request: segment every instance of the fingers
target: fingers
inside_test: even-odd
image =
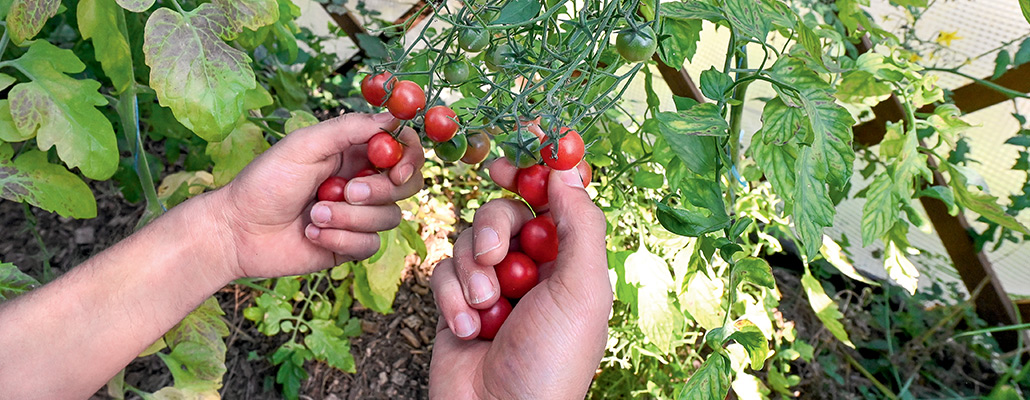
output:
[[[343,202],[336,202],[325,201],[315,204],[311,210],[310,215],[313,225],[323,229],[327,228],[357,232],[373,233],[395,228],[399,223],[401,219],[400,207],[392,203],[383,205],[369,206],[358,206]]]
[[[459,235],[455,243],[453,253],[453,261],[456,273],[466,301],[472,308],[483,309],[493,305],[499,297],[500,290],[492,264],[483,264],[477,263],[473,254],[473,231],[466,230]]]
[[[462,339],[471,339],[477,337],[480,327],[479,313],[475,310],[468,306],[452,259],[445,259],[436,266],[431,277],[431,286],[437,306],[442,316],[441,323],[445,323],[455,335]]]
[[[374,114],[348,113],[335,118],[299,130],[287,136],[282,142],[295,143],[297,150],[292,155],[296,161],[306,164],[314,163],[342,153],[350,146],[367,143],[372,136],[379,132],[396,130],[400,122],[387,113]]]
[[[424,152],[419,138],[415,131],[409,128],[405,128],[398,137],[403,146],[404,151],[401,159],[395,166],[391,168],[388,175],[393,183],[398,186],[402,186],[415,178],[415,173],[418,172],[417,181],[422,182],[420,170],[424,163]],[[411,193],[403,198],[409,197],[415,193]]]
[[[394,185],[390,177],[384,174],[379,174],[357,178],[350,180],[345,188],[345,197],[347,202],[356,205],[376,205],[391,204],[414,195],[423,187],[423,179],[420,169],[416,169],[405,183],[399,186]],[[397,171],[393,170],[390,175],[394,175]]]
[[[489,173],[492,180],[499,186],[513,192],[517,192],[516,181],[517,169],[506,157],[498,157],[489,167]]]
[[[601,210],[593,204],[585,190],[579,172],[575,169],[564,171],[551,171],[549,178],[549,201],[551,215],[556,225],[559,242],[559,254],[555,263],[556,269],[552,276],[568,289],[567,294],[594,294],[605,293],[598,299],[606,299],[610,304],[611,298],[611,288],[608,276],[605,235],[606,231],[606,219]]]
[[[370,257],[378,251],[380,244],[380,236],[376,233],[356,232],[337,229],[322,229],[310,223],[305,230],[305,236],[314,243],[326,249],[342,255],[347,259],[338,261],[343,262],[364,259]]]
[[[534,217],[532,212],[523,202],[509,199],[498,199],[489,202],[481,207],[475,214],[473,224],[473,254],[476,262],[481,265],[496,265],[507,255],[510,239],[519,232],[523,224]]]

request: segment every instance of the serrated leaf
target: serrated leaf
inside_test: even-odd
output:
[[[947,207],[949,215],[956,216],[959,210],[956,204],[952,189],[946,186],[930,186],[917,193],[917,197],[921,197],[923,196],[935,198],[943,202]]]
[[[874,106],[890,95],[892,91],[891,87],[886,83],[882,82],[871,73],[863,70],[846,71],[841,77],[841,82],[837,89],[836,97],[842,101],[855,104],[863,104],[869,106]]]
[[[38,34],[48,20],[52,17],[56,15],[61,4],[61,0],[13,0],[7,13],[6,18],[6,33],[8,33],[12,42],[20,46]]]
[[[827,179],[828,183],[838,189],[846,186],[851,176],[855,155],[852,145],[853,135],[851,126],[855,123],[849,112],[835,103],[832,97],[822,91],[808,91],[802,97],[803,105],[811,125],[811,131],[814,137],[812,144],[812,155],[816,160],[816,175],[821,179]]]
[[[918,286],[919,271],[908,259],[903,250],[898,243],[892,241],[888,241],[884,252],[885,258],[884,263],[885,269],[891,279],[895,281],[911,295],[914,294]],[[904,224],[907,228],[907,223],[899,222],[899,224]]]
[[[96,217],[97,213],[96,201],[90,188],[80,178],[63,167],[48,162],[46,153],[35,150],[26,151],[14,161],[9,160],[14,151],[9,144],[0,143],[0,198],[18,202],[25,202],[48,211],[56,212],[62,216],[83,219]]]
[[[1020,45],[1013,59],[1013,63],[1017,66],[1030,62],[1030,38],[1023,40]]]
[[[400,283],[400,277],[404,267],[404,258],[411,253],[411,249],[403,239],[396,229],[380,232],[381,245],[377,253],[364,262],[359,263],[354,267],[355,279],[354,286],[356,298],[364,305],[373,310],[384,314],[392,312],[392,304],[398,287]]]
[[[71,168],[78,167],[85,177],[98,180],[108,180],[117,169],[119,156],[114,131],[110,122],[96,107],[106,105],[107,99],[97,91],[101,86],[99,82],[87,79],[79,80],[69,77],[66,73],[75,74],[83,71],[86,67],[71,50],[61,49],[45,41],[34,41],[25,55],[9,62],[33,81],[13,86],[9,93],[10,109],[15,126],[25,135],[36,135],[38,148],[45,151],[56,145],[59,157]]]
[[[291,133],[301,128],[314,125],[320,122],[318,120],[312,113],[305,111],[291,111],[291,118],[287,120],[284,126],[284,129],[287,134]]]
[[[245,93],[257,85],[248,55],[227,45],[220,37],[232,31],[231,25],[214,4],[206,3],[183,15],[166,8],[159,9],[153,13],[146,24],[143,48],[147,65],[151,67],[150,84],[157,94],[160,104],[170,108],[181,123],[207,141],[221,141],[231,132],[245,110],[243,106]]]
[[[899,209],[898,202],[893,190],[893,181],[889,174],[879,174],[868,187],[866,193],[866,201],[863,207],[863,214],[861,226],[863,245],[868,246],[885,233],[897,222]]]
[[[155,0],[116,0],[117,4],[129,11],[138,13],[143,12],[149,9],[155,2]]]
[[[965,176],[950,164],[946,164],[951,178],[950,186],[952,187],[956,203],[969,210],[977,213],[988,220],[1008,229],[1025,234],[1030,234],[1030,231],[1012,216],[1006,213],[1004,209],[998,204],[998,198],[978,190],[971,190]]]
[[[922,181],[932,182],[932,173],[927,165],[927,156],[918,151],[918,138],[914,131],[901,135],[901,124],[888,123],[887,132],[884,139],[881,143],[881,149],[895,148],[896,152],[890,155],[884,154],[884,157],[893,157],[891,165],[893,172],[894,194],[900,199],[910,198],[914,188],[921,186]]]
[[[878,283],[867,278],[858,272],[841,247],[833,239],[826,235],[823,236],[823,245],[820,249],[820,253],[826,261],[840,272],[852,279],[874,286],[880,286]]]
[[[728,125],[719,112],[718,107],[711,103],[697,105],[687,110],[678,113],[668,112],[661,112],[657,116],[661,133],[681,158],[693,153],[684,147],[690,145],[678,142],[678,138],[689,136],[706,136],[723,137],[727,135]],[[713,157],[705,157],[710,160]]]
[[[244,98],[244,109],[249,110],[259,109],[273,104],[274,100],[269,92],[262,85],[258,84],[254,88],[247,91]]]
[[[23,273],[12,263],[0,263],[0,303],[32,290],[40,286],[39,282],[30,276]]]
[[[226,348],[223,338],[229,335],[228,326],[222,318],[224,313],[215,298],[211,297],[164,335],[165,342],[172,350],[171,356],[191,373],[188,377],[216,384],[216,388],[221,385],[221,378],[227,369],[224,364]],[[189,386],[179,381],[186,376],[176,376],[176,385],[180,387]],[[176,368],[172,368],[174,377]]]
[[[760,2],[753,0],[725,0],[723,8],[723,13],[734,29],[747,36],[756,39],[760,42],[764,42],[770,30],[770,24]]]
[[[132,57],[128,39],[121,33],[125,26],[123,12],[113,0],[81,0],[77,6],[77,17],[79,29],[84,39],[92,39],[94,46],[94,53],[96,58],[100,63],[106,75],[110,78],[115,89],[115,93],[121,93],[130,86],[134,81]]]
[[[790,205],[793,203],[793,195],[795,188],[797,174],[795,170],[797,155],[799,150],[796,141],[780,143],[766,139],[768,133],[763,129],[754,135],[749,151],[756,163],[763,171],[767,180],[772,184],[774,191]]]
[[[729,75],[717,70],[714,66],[709,69],[702,72],[700,78],[700,88],[705,97],[714,101],[726,101],[731,93],[728,92],[735,82]]]
[[[771,268],[767,261],[763,259],[754,257],[746,257],[736,261],[733,267],[731,287],[736,288],[742,282],[748,282],[757,286],[775,289],[775,280],[772,274]]]
[[[673,288],[673,280],[667,263],[660,257],[651,253],[644,248],[642,248],[628,256],[625,262],[626,283],[637,286],[637,303],[640,328],[648,342],[653,343],[661,352],[670,353],[674,348],[674,342],[684,326],[684,318],[672,302],[669,293]]]
[[[840,321],[844,316],[839,310],[837,305],[825,292],[819,281],[807,271],[806,271],[801,280],[810,304],[825,327],[839,340],[851,348],[855,347],[848,337],[847,333]]]
[[[722,399],[726,398],[732,382],[732,370],[729,359],[721,353],[712,353],[699,369],[693,373],[676,397],[677,400],[701,400]]]
[[[662,23],[658,33],[659,41],[658,54],[663,63],[673,68],[678,69],[682,68],[685,61],[692,60],[697,51],[702,25],[701,20],[667,19]]]
[[[262,129],[255,124],[248,121],[240,124],[223,141],[207,143],[206,153],[211,159],[214,164],[212,173],[214,177],[214,187],[221,187],[230,181],[255,158],[270,147],[269,143],[264,138]]]
[[[206,171],[185,171],[167,175],[162,181],[158,188],[157,192],[159,201],[168,209],[169,209],[187,199],[204,192],[206,190],[214,187],[214,178],[212,174]]]
[[[734,323],[735,331],[726,339],[735,341],[741,345],[747,352],[750,358],[751,368],[755,370],[761,370],[770,352],[768,342],[760,329],[753,322],[746,320],[739,320]]]
[[[780,144],[789,142],[793,140],[800,142],[811,136],[811,127],[808,123],[807,118],[802,108],[787,106],[779,96],[768,101],[763,109],[762,118],[763,143],[775,143]]]
[[[317,359],[325,362],[329,365],[342,371],[352,373],[356,372],[354,359],[350,352],[350,342],[343,337],[343,330],[335,325],[332,321],[324,320],[313,320],[306,323],[311,330],[309,334],[304,338],[304,343]]]
[[[794,205],[793,214],[795,227],[804,249],[804,253],[809,261],[813,260],[818,253],[822,242],[822,229],[832,225],[835,212],[826,187],[822,180],[817,177],[819,166],[811,148],[802,149],[796,163],[797,181],[794,193]]]
[[[1008,51],[1003,49],[1004,50],[999,51],[996,57],[995,62],[995,67],[991,80],[997,79],[1006,72],[1008,68],[1011,63],[1011,56]]]
[[[213,3],[222,9],[231,24],[238,30],[242,28],[247,28],[251,30],[256,30],[262,27],[273,24],[279,20],[279,3],[275,0],[214,0]]]
[[[795,29],[798,34],[798,41],[808,53],[810,57],[820,65],[825,67],[825,66],[822,56],[822,47],[818,35],[808,26],[802,20],[798,19],[795,25]]]

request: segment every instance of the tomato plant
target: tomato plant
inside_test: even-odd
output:
[[[658,45],[657,37],[654,31],[650,26],[645,25],[625,30],[617,35],[616,42],[616,48],[619,54],[628,61],[635,62],[639,62],[649,60],[656,50]]]
[[[448,141],[456,134],[459,129],[456,113],[449,107],[443,105],[439,105],[430,108],[426,111],[424,119],[424,130],[426,135],[432,140],[438,143]]]
[[[502,261],[495,266],[495,271],[501,291],[501,295],[509,299],[518,299],[522,297],[537,285],[539,277],[537,265],[530,257],[523,253],[516,251],[510,251]]]
[[[400,143],[396,140],[388,132],[380,132],[370,138],[368,145],[368,159],[375,167],[383,169],[392,167],[398,163],[402,157],[403,153],[403,149]]]
[[[348,181],[342,177],[336,176],[330,176],[317,188],[317,199],[320,201],[324,201],[341,202],[345,200],[345,188]]]
[[[386,101],[386,106],[392,115],[401,120],[411,120],[426,106],[426,97],[422,88],[416,83],[412,81],[398,81],[394,86]]]
[[[492,340],[494,338],[513,309],[511,303],[505,298],[501,296],[494,305],[486,309],[478,310],[481,323],[480,332],[478,337],[482,339]]]
[[[361,91],[362,95],[368,103],[374,106],[382,106],[386,103],[388,91],[393,90],[393,86],[397,81],[390,72],[383,72],[375,75],[369,74],[361,81]]]

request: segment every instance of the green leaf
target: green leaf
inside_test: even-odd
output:
[[[665,180],[664,175],[642,170],[638,170],[634,173],[633,180],[634,185],[641,188],[652,189],[659,189],[663,187]]]
[[[995,68],[991,79],[997,79],[1006,72],[1008,68],[1011,63],[1011,56],[1008,51],[1003,49],[997,55],[995,61]]]
[[[419,224],[413,221],[403,220],[398,227],[398,231],[401,237],[407,244],[411,248],[412,248],[421,260],[425,260],[428,253],[425,242],[421,237],[419,231]]]
[[[849,112],[834,102],[832,97],[822,91],[808,91],[802,97],[804,108],[810,122],[814,140],[812,144],[812,155],[816,160],[816,176],[822,179],[826,179],[829,184],[839,189],[847,185],[852,173],[855,155],[852,145],[853,135],[851,126],[855,123]]]
[[[116,94],[122,92],[134,82],[133,62],[128,40],[121,32],[127,31],[123,12],[113,0],[81,0],[77,7],[77,17],[80,31],[84,39],[93,39],[95,57],[101,64],[105,74],[111,79]]]
[[[731,386],[733,372],[728,358],[720,353],[712,353],[702,365],[688,380],[676,397],[677,400],[700,400],[725,399]]]
[[[693,107],[687,110],[678,113],[668,112],[661,112],[657,116],[661,133],[679,156],[695,155],[689,150],[682,147],[690,145],[678,139],[693,136],[711,136],[722,137],[727,136],[728,124],[722,117],[716,105],[711,103],[705,103]],[[710,154],[704,159],[713,160]]]
[[[1004,210],[998,203],[998,198],[978,190],[971,190],[965,176],[950,164],[946,164],[951,180],[950,185],[953,191],[956,202],[963,207],[979,214],[983,217],[1001,226],[1011,230],[1025,234],[1030,234],[1030,231],[1012,216],[1007,214]]]
[[[245,315],[248,319],[257,323],[259,331],[270,336],[278,334],[281,328],[281,321],[292,317],[292,305],[276,295],[269,293],[264,293],[255,299],[256,306],[246,309],[251,311],[245,311]]]
[[[732,78],[728,75],[719,71],[714,66],[709,69],[702,72],[700,78],[700,84],[702,93],[708,98],[714,101],[720,102],[728,100],[727,95],[729,95],[728,91],[732,88],[734,83]]]
[[[947,207],[949,215],[954,216],[958,214],[959,210],[956,204],[953,192],[948,186],[930,186],[917,193],[917,197],[930,197],[935,198],[943,202]]]
[[[1,91],[9,87],[17,81],[17,79],[11,76],[6,74],[0,73],[0,91]]]
[[[252,89],[248,90],[245,94],[243,107],[247,110],[259,109],[274,104],[274,100],[269,92],[262,85],[258,84]]]
[[[262,27],[276,23],[279,19],[279,3],[275,0],[214,0],[213,3],[222,9],[231,24],[238,30],[245,28],[252,30],[256,30]]]
[[[839,340],[851,348],[855,348],[854,344],[849,340],[846,330],[840,321],[844,316],[839,310],[837,305],[825,292],[819,281],[807,271],[806,271],[801,280],[810,304],[812,308],[825,327]]]
[[[735,289],[742,282],[748,282],[757,286],[775,289],[775,280],[772,274],[771,268],[767,261],[763,259],[754,257],[746,257],[737,261],[732,268],[732,278],[731,287]]]
[[[228,183],[245,167],[255,158],[271,146],[265,139],[260,127],[248,121],[240,124],[222,141],[209,143],[206,149],[206,153],[211,159],[214,164],[212,173],[214,177],[214,186],[220,187]]]
[[[1013,59],[1013,65],[1018,66],[1030,62],[1030,37],[1022,41]]]
[[[215,298],[211,297],[164,335],[164,340],[173,353],[161,357],[169,366],[178,387],[205,387],[211,384],[216,390],[221,384],[221,379],[226,370],[225,363],[226,346],[223,338],[229,335],[228,326],[222,318],[224,314]],[[169,359],[175,361],[169,364]],[[184,379],[193,382],[183,382]]]
[[[893,191],[893,182],[889,174],[879,174],[869,186],[866,192],[866,201],[863,207],[863,214],[861,226],[863,245],[868,246],[888,231],[897,222],[899,210],[898,202]]]
[[[509,0],[505,6],[500,11],[497,19],[490,23],[491,26],[498,25],[521,23],[536,17],[539,13],[542,7],[542,3],[538,0]]]
[[[927,165],[927,156],[918,151],[918,138],[915,132],[901,133],[901,123],[888,123],[886,133],[881,145],[881,155],[886,158],[893,158],[891,166],[893,170],[894,192],[899,199],[906,199],[910,198],[915,188],[920,187],[923,181],[932,182],[932,173]]]
[[[319,123],[318,118],[309,112],[301,110],[302,111],[291,111],[291,118],[287,120],[284,126],[284,131],[288,134],[305,127],[314,125]]]
[[[822,180],[817,177],[819,166],[811,148],[803,148],[796,164],[796,169],[798,176],[794,194],[794,205],[793,212],[795,228],[804,248],[804,253],[809,263],[818,253],[822,242],[823,228],[833,225],[835,212],[826,187]]]
[[[38,34],[48,20],[52,17],[56,15],[61,4],[61,0],[13,0],[7,13],[6,18],[6,32],[14,44],[20,46]]]
[[[350,373],[356,372],[354,359],[350,351],[350,342],[343,337],[344,332],[331,321],[325,320],[315,320],[306,322],[311,331],[304,339],[304,343],[317,359],[325,362],[329,365],[342,371]]]
[[[1030,23],[1030,0],[1019,0],[1019,4],[1025,20],[1029,21]]]
[[[898,6],[921,7],[927,7],[927,0],[890,0],[891,3]]]
[[[96,201],[89,187],[80,178],[63,167],[48,162],[46,153],[35,150],[28,150],[12,162],[9,158],[14,154],[10,144],[0,143],[0,197],[15,202],[25,202],[48,211],[56,212],[62,216],[81,219],[97,217]]]
[[[764,42],[770,30],[770,24],[760,2],[752,0],[725,0],[723,8],[723,13],[734,29],[748,37],[756,39],[760,42]]]
[[[691,1],[687,2],[671,2],[661,4],[661,15],[667,18],[672,19],[689,21],[694,20],[701,19],[716,23],[726,20],[722,12],[719,8],[702,1]]]
[[[254,74],[250,66],[251,58],[244,53],[227,45],[219,38],[232,31],[231,24],[214,4],[206,3],[183,15],[166,8],[159,9],[153,13],[146,24],[143,48],[147,65],[151,67],[150,84],[157,94],[160,104],[170,108],[181,123],[207,141],[220,141],[231,132],[245,110],[243,106],[245,93],[257,85]]]
[[[820,249],[820,253],[826,261],[844,275],[852,279],[874,286],[880,286],[879,283],[869,279],[862,275],[857,271],[852,263],[847,257],[840,245],[828,236],[824,234],[823,239],[823,245]]]
[[[96,91],[101,87],[100,83],[92,80],[77,80],[65,74],[78,74],[86,68],[71,50],[61,49],[45,41],[35,41],[24,56],[9,62],[33,81],[16,85],[9,92],[11,114],[15,125],[23,135],[36,136],[38,148],[45,151],[56,145],[59,157],[71,168],[78,167],[85,177],[98,180],[105,180],[111,177],[117,169],[119,156],[114,131],[110,122],[96,107],[108,104],[106,98]]]
[[[404,260],[407,255],[411,253],[411,249],[396,229],[380,233],[381,246],[377,253],[367,260],[357,264],[354,269],[355,277],[355,297],[364,305],[373,310],[384,314],[392,312],[392,305],[405,264]]]
[[[291,341],[280,346],[272,356],[272,361],[274,365],[279,365],[276,377],[276,382],[283,385],[283,396],[290,400],[297,400],[299,397],[299,392],[302,382],[308,378],[308,374],[304,368],[304,363],[306,360],[314,357],[309,350],[302,345],[296,342]]]
[[[752,370],[761,370],[769,354],[769,344],[759,327],[749,320],[739,320],[734,323],[735,331],[726,340],[733,340],[740,344],[747,352],[750,358]]]
[[[30,139],[35,136],[35,132],[28,132],[28,135],[17,129],[11,114],[10,105],[8,99],[2,99],[0,102],[0,142],[7,142],[11,143],[20,142]]]
[[[852,70],[841,75],[841,82],[837,89],[836,97],[842,101],[855,104],[864,104],[869,106],[873,106],[878,103],[891,94],[892,90],[890,85],[877,79],[875,75],[869,72],[862,70]]]
[[[40,286],[39,282],[30,276],[23,273],[12,263],[0,263],[0,303],[32,290]]]
[[[793,202],[792,198],[795,190],[797,173],[795,169],[797,157],[799,150],[796,141],[791,141],[784,143],[780,143],[768,140],[766,126],[753,137],[749,150],[756,163],[764,172],[766,179],[770,181],[775,192],[790,206]]]
[[[668,204],[668,199],[662,202],[657,203],[657,217],[662,226],[672,232],[682,236],[695,237],[727,227],[730,223],[729,217],[726,213],[718,183],[696,179],[688,179],[684,178],[680,188],[690,196],[685,199],[689,202],[682,203],[679,208]]]
[[[763,109],[762,116],[763,125],[761,129],[764,133],[762,137],[764,143],[772,143],[781,144],[795,140],[799,142],[811,136],[811,129],[803,109],[798,107],[788,107],[779,96],[768,101]]]
[[[117,4],[129,11],[138,13],[143,12],[149,9],[155,2],[155,0],[116,0]]]
[[[798,41],[808,53],[810,57],[820,65],[825,67],[823,59],[822,47],[818,35],[800,19],[798,19],[794,27],[798,34]]]
[[[702,25],[701,20],[685,20],[664,18],[658,33],[659,39],[658,53],[662,62],[672,68],[679,69],[683,67],[684,62],[692,59],[697,51]]]
[[[673,352],[675,340],[679,337],[684,326],[684,315],[678,311],[669,294],[673,289],[673,280],[668,265],[665,260],[642,247],[627,257],[625,263],[626,283],[637,286],[637,303],[640,328],[648,342],[653,343],[661,352],[668,353]]]

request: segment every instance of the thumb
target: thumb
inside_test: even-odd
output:
[[[550,213],[556,225],[559,243],[559,254],[555,264],[556,268],[554,274],[571,293],[590,294],[611,294],[606,255],[606,220],[604,214],[591,200],[584,188],[582,180],[576,168],[564,171],[552,170],[549,177],[548,194]]]
[[[312,126],[301,129],[287,136],[284,140],[290,140],[301,144],[302,150],[296,156],[301,157],[300,161],[316,162],[341,153],[351,146],[367,143],[372,136],[380,132],[396,130],[400,122],[387,112],[376,114],[348,113]]]

